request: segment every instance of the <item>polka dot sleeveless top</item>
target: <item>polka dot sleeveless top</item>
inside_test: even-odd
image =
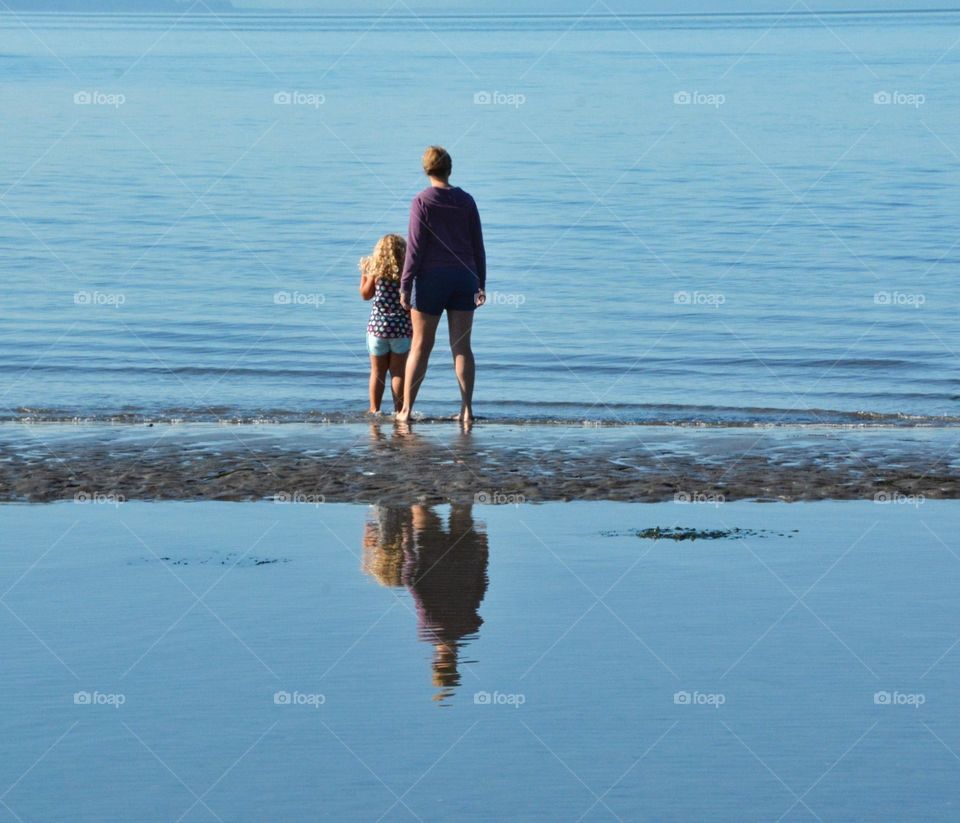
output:
[[[371,312],[367,328],[367,332],[378,338],[399,338],[412,336],[412,328],[409,314],[401,307],[399,283],[377,278]]]

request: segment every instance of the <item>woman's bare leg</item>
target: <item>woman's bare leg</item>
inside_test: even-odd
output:
[[[407,361],[404,384],[404,407],[396,414],[396,420],[400,422],[409,421],[419,389],[427,370],[429,359],[434,343],[437,328],[440,319],[440,315],[429,315],[414,309],[411,312],[413,332],[411,348]]]
[[[391,353],[389,357],[389,366],[391,377],[391,388],[394,405],[394,411],[398,412],[403,408],[404,394],[404,379],[406,364],[408,357],[407,353],[399,354],[395,353]]]
[[[388,368],[389,359],[389,355],[379,356],[370,355],[371,369],[369,384],[369,412],[374,413],[380,411],[383,396],[385,388],[385,380]]]
[[[461,422],[468,423],[473,421],[472,401],[475,378],[475,361],[471,345],[471,337],[474,312],[470,311],[447,311],[451,352],[453,356],[455,370],[461,393],[461,409],[458,418]]]

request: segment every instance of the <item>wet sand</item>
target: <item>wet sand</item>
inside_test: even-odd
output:
[[[960,497],[960,428],[921,429],[800,427],[760,428],[623,427],[619,428],[477,425],[467,433],[453,423],[422,424],[403,429],[388,422],[371,425],[223,425],[93,426],[7,424],[0,427],[0,501],[41,502],[78,499],[161,500],[251,500],[273,498],[282,503],[375,502],[402,504],[418,502],[475,502],[483,504],[577,500],[714,502],[741,499],[794,501],[836,499],[954,499]]]

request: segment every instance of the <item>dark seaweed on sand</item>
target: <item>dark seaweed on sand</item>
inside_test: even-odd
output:
[[[165,556],[150,558],[141,558],[139,562],[160,562],[171,566],[208,565],[216,565],[245,568],[291,562],[289,558],[276,558],[245,556],[236,561],[237,553],[233,551],[223,556],[217,555],[205,557],[181,557]]]
[[[774,536],[791,538],[799,530],[795,530],[789,533],[766,530],[743,529],[739,528],[725,529],[702,529],[675,527],[662,527],[645,528],[622,531],[611,530],[601,531],[602,536],[620,536],[631,535],[643,539],[685,541],[727,539],[741,539],[747,537],[756,537],[760,538]]]

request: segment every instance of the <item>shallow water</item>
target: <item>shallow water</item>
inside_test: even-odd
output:
[[[912,416],[925,424],[958,413],[956,233],[960,163],[956,41],[960,14],[902,14],[398,19],[246,16],[223,18],[1,15],[4,105],[0,162],[0,400],[4,416],[97,417],[126,412],[154,417],[304,419],[362,409],[368,364],[362,338],[367,308],[356,295],[356,260],[386,231],[404,229],[409,198],[422,184],[416,160],[426,142],[444,142],[455,154],[456,181],[477,196],[486,224],[492,301],[480,315],[475,337],[481,368],[477,407],[492,417],[624,421],[837,422],[856,412]],[[440,353],[423,395],[424,412],[449,412],[457,389]],[[689,105],[674,104],[675,93],[699,93]],[[887,106],[873,101],[883,91],[900,94]],[[273,101],[283,93],[300,92],[288,106]],[[94,95],[89,106],[73,103],[82,91]]]
[[[956,711],[959,562],[954,552],[955,502],[894,506],[852,503],[697,506],[590,504],[375,509],[353,505],[183,504],[0,506],[6,545],[0,563],[4,594],[5,675],[0,682],[0,774],[6,819],[86,820],[502,819],[575,820],[954,819],[959,728]],[[738,539],[649,542],[632,532],[654,526],[746,530]]]

